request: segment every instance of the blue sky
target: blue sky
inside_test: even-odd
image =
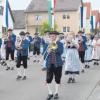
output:
[[[21,9],[25,9],[27,7],[31,0],[9,0],[10,4],[12,9],[17,9],[17,10]],[[82,0],[85,1],[90,1],[92,4],[93,9],[99,9],[100,11],[100,0]]]

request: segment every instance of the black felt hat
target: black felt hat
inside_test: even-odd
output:
[[[49,31],[49,35],[55,34],[53,35],[59,35],[59,32],[55,31],[51,31],[50,33]]]
[[[28,32],[26,32],[26,34],[31,34]]]
[[[79,34],[83,34],[83,31],[80,30],[78,33]]]
[[[39,33],[35,33],[34,35],[39,35]]]
[[[8,30],[9,33],[9,31],[13,31],[10,27]]]
[[[22,30],[19,34],[19,35],[24,36],[25,36],[25,32],[23,31]]]

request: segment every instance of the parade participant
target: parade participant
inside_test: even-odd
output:
[[[29,41],[30,45],[29,43],[29,48],[28,53],[29,51],[28,56],[29,54],[28,60],[30,57],[31,47],[31,43],[33,40],[33,39],[29,32],[26,32],[26,39]]]
[[[100,37],[97,35],[96,34],[93,40],[93,53],[92,58],[94,61],[94,65],[99,65],[99,62],[98,62],[100,59]]]
[[[41,36],[41,40],[40,47],[40,53],[43,54],[43,49],[45,45],[45,43],[44,36]]]
[[[84,71],[84,70],[85,64],[84,66],[85,60],[84,62],[85,58],[85,50],[87,49],[86,42],[87,41],[86,36],[84,36],[82,31],[79,31],[78,33],[78,37],[79,47],[78,52],[79,50],[79,55],[82,65],[81,64],[82,70],[83,73]]]
[[[33,62],[38,62],[39,63],[40,62],[39,57],[40,59],[40,51],[41,43],[41,39],[38,34],[39,33],[35,33],[35,37],[33,39],[33,43],[32,41],[33,46],[33,50],[34,60]]]
[[[5,44],[6,40],[6,34],[2,34],[1,44],[1,48],[0,52],[1,56],[1,65],[6,66],[7,65],[6,62],[6,42]]]
[[[90,63],[92,60],[92,54],[93,48],[92,44],[91,33],[87,33],[86,35],[87,39],[86,46],[87,44],[87,48],[85,52],[85,68],[90,68]]]
[[[46,61],[46,66],[47,70],[46,70],[47,72],[46,77],[46,81],[48,89],[49,94],[48,95],[47,100],[51,100],[54,96],[54,99],[58,99],[59,98],[58,93],[59,86],[61,82],[62,71],[62,67],[63,63],[61,56],[63,52],[63,44],[61,42],[57,41],[57,38],[58,32],[54,31],[55,32],[50,32],[49,36],[50,40],[49,44],[45,44],[45,48],[44,51],[47,50],[46,54],[45,54],[44,58]],[[55,83],[56,81],[55,90],[55,94],[53,95],[51,88],[51,84],[54,76],[55,78]]]
[[[8,63],[6,63],[10,65],[8,65],[9,67],[5,70],[9,70],[9,69],[13,70],[14,68],[13,61],[14,63],[14,57],[15,47],[16,35],[13,34],[13,30],[12,29],[8,29],[7,37],[6,44],[6,60]],[[10,58],[9,60],[9,56],[11,56],[11,61],[9,62]]]
[[[20,39],[21,37],[20,43],[16,43],[17,55],[17,66],[16,64],[17,70],[17,78],[16,79],[18,80],[22,78],[24,81],[25,79],[26,81],[27,76],[26,78],[27,63],[28,51],[29,46],[29,42],[26,38],[25,36],[25,32],[21,31],[23,32],[18,33],[20,34]],[[21,65],[23,65],[24,68],[23,73],[23,77],[22,77],[21,72],[21,67],[20,69]]]
[[[0,61],[1,59],[1,48],[2,42],[2,38],[0,38]]]
[[[78,51],[79,46],[78,42],[75,38],[75,34],[72,32],[70,32],[67,37],[65,47],[67,49],[66,53],[65,64],[65,74],[68,75],[69,75],[68,82],[69,83],[75,83],[75,79],[76,75],[78,75],[80,71],[80,61]]]

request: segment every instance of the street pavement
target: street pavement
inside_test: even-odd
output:
[[[21,81],[23,80],[17,81],[16,78],[16,67],[14,71],[6,71],[4,67],[0,67],[0,100],[46,100],[46,98],[48,94],[47,88],[45,82],[45,77],[46,73],[42,71],[41,70],[41,64],[37,63],[33,63],[33,61],[31,60],[28,61],[28,65],[27,76],[28,76],[27,80]],[[68,84],[67,81],[68,77],[64,75],[64,71],[63,70],[62,82],[59,91],[59,96],[60,96],[59,100],[100,100],[100,66],[93,66],[93,64],[91,64],[91,68],[85,70],[85,73],[81,73],[80,76],[77,76],[77,82],[74,84]],[[53,83],[53,87],[54,87],[54,82]],[[52,87],[53,91],[54,91],[54,88],[53,89]]]

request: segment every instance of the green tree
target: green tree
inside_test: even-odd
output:
[[[41,35],[45,35],[45,32],[50,31],[57,31],[58,27],[56,23],[55,24],[54,28],[55,27],[54,29],[51,28],[48,22],[43,22],[43,25],[42,23],[40,31]]]

